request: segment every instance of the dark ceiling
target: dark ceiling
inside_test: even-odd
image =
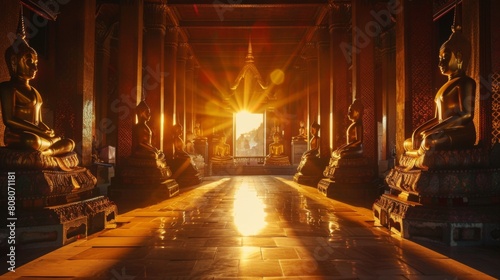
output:
[[[264,76],[274,69],[283,69],[292,64],[294,59],[301,51],[305,43],[313,38],[315,29],[326,18],[328,1],[271,1],[218,0],[205,2],[199,1],[179,1],[168,1],[169,7],[199,66],[206,71],[227,72],[234,75],[238,74],[238,70],[244,66],[249,43],[251,41],[255,64]],[[234,4],[222,4],[229,2]]]
[[[297,56],[301,55],[306,44],[314,40],[315,32],[318,26],[328,23],[328,11],[331,4],[346,3],[350,4],[352,0],[196,0],[148,0],[145,2],[167,3],[168,25],[173,25],[179,28],[181,41],[185,41],[189,47],[190,53],[203,72],[218,73],[226,73],[228,80],[234,79],[244,65],[250,39],[257,69],[261,72],[265,80],[271,71],[278,68],[284,70],[295,63]],[[98,0],[100,17],[116,18],[118,0]],[[438,17],[454,6],[456,0],[434,0],[434,17]],[[393,0],[364,0],[370,2],[374,5],[380,4],[384,5]],[[109,10],[100,4],[111,4],[114,8],[112,17]]]

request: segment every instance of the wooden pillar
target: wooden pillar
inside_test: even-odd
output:
[[[353,99],[360,99],[364,106],[363,124],[364,132],[364,139],[363,143],[364,151],[364,155],[370,159],[374,167],[376,165],[377,155],[377,125],[375,117],[375,92],[374,87],[375,83],[374,74],[375,76],[374,45],[374,41],[381,31],[380,24],[372,18],[370,11],[374,11],[368,1],[358,0],[354,0],[352,14],[352,65],[353,69],[352,76]]]
[[[71,1],[61,8],[64,9],[57,21],[58,21],[56,32],[64,39],[57,42],[57,54],[55,58],[55,77],[57,77],[56,89],[51,98],[56,99],[54,111],[54,129],[56,133],[74,140],[76,144],[75,150],[81,159],[81,165],[88,166],[92,163],[92,139],[94,132],[94,104],[93,100],[94,88],[94,66],[95,44],[95,0],[88,1]]]
[[[176,103],[175,103],[177,114],[175,117],[175,123],[178,123],[182,125],[184,129],[184,132],[186,132],[186,70],[186,65],[188,57],[188,47],[187,43],[183,42],[178,45],[177,60],[177,64],[176,87]]]
[[[11,78],[7,66],[7,64],[4,60],[3,52],[11,45],[11,41],[6,39],[10,33],[15,33],[17,27],[19,16],[20,3],[17,1],[0,1],[0,10],[2,10],[2,17],[0,17],[0,25],[2,28],[0,31],[0,38],[5,38],[2,40],[0,40],[0,48],[2,51],[2,59],[0,59],[0,81],[7,81]],[[5,126],[1,118],[1,109],[0,112],[0,145],[4,146],[4,142],[3,144]]]
[[[474,119],[477,133],[477,142],[481,141],[485,148],[490,148],[493,143],[498,140],[498,134],[493,138],[492,131],[500,132],[500,125],[492,126],[498,123],[498,119],[497,114],[492,114],[492,108],[497,108],[498,104],[497,99],[493,107],[493,84],[498,88],[500,68],[492,68],[493,65],[498,64],[498,56],[500,52],[496,46],[492,42],[497,35],[499,29],[495,23],[498,23],[497,16],[490,17],[490,11],[494,11],[498,12],[500,7],[497,3],[499,1],[482,1],[462,0],[462,11],[463,33],[468,38],[471,43],[471,56],[467,72],[477,83],[476,92]],[[496,22],[491,25],[491,21]]]
[[[294,67],[294,81],[290,90],[292,98],[294,105],[294,110],[293,112],[296,117],[296,120],[292,127],[293,131],[292,135],[298,135],[299,130],[301,121],[307,125],[308,113],[308,109],[307,102],[308,98],[307,93],[306,76],[306,72],[305,63],[304,59],[300,58],[296,63]]]
[[[378,41],[377,50],[377,54],[378,67],[376,70],[376,95],[381,97],[377,99],[377,121],[380,125],[381,131],[379,131],[379,145],[380,153],[379,160],[386,162],[387,168],[390,168],[392,164],[393,150],[396,140],[396,118],[397,114],[396,107],[396,88],[395,71],[396,67],[395,38],[395,29],[391,27],[381,33]]]
[[[164,64],[164,40],[166,29],[166,4],[160,3],[152,3],[146,2],[144,5],[144,21],[145,26],[144,37],[144,47],[143,64],[143,96],[151,110],[151,117],[148,124],[151,129],[153,134],[152,141],[152,145],[163,151],[164,125],[163,126],[164,105],[164,79],[165,75]]]
[[[413,1],[409,0],[401,0],[399,5],[391,8],[393,13],[397,14],[396,29],[396,109],[397,113],[396,118],[396,145],[397,159],[404,151],[403,144],[405,139],[409,138],[416,127],[425,121],[433,117],[435,105],[434,101],[435,91],[433,88],[433,78],[437,65],[437,61],[436,56],[439,54],[433,50],[433,45],[430,39],[430,34],[433,34],[433,27],[432,0]]]
[[[132,129],[135,122],[135,116],[134,109],[141,97],[142,73],[143,35],[143,0],[138,1],[120,1],[120,8],[119,42],[118,53],[118,84],[116,102],[113,106],[114,111],[117,115],[117,139],[116,156],[118,166],[120,161],[131,154],[132,138]]]
[[[306,123],[309,132],[311,124],[318,121],[319,110],[318,107],[319,100],[318,99],[318,74],[317,59],[315,49],[315,43],[310,42],[306,47],[304,54],[305,64],[306,69],[307,103],[307,109],[308,113]]]
[[[317,28],[318,36],[317,52],[318,80],[318,100],[319,118],[321,127],[320,134],[321,138],[320,147],[320,157],[325,158],[329,158],[331,155],[331,122],[331,115],[332,95],[331,84],[332,78],[330,72],[331,63],[330,48],[330,40],[329,31],[327,26],[321,26]]]
[[[185,132],[193,132],[194,124],[194,106],[193,102],[194,88],[194,60],[193,56],[189,56],[186,63],[186,78],[185,87],[186,85],[185,95],[186,121]]]
[[[178,28],[171,26],[166,29],[165,43],[164,46],[165,50],[164,55],[165,82],[164,93],[164,124],[166,133],[165,134],[163,148],[164,146],[164,152],[168,158],[173,158],[173,138],[171,137],[173,132],[173,124],[175,123],[176,109],[176,75],[177,55],[178,33]]]
[[[108,140],[108,134],[110,133],[111,121],[108,117],[109,111],[109,98],[108,94],[109,88],[109,77],[108,73],[109,69],[111,52],[109,31],[112,27],[102,20],[97,19],[96,22],[97,27],[96,32],[95,68],[95,117],[95,139],[97,148],[103,147],[111,144]],[[112,144],[115,146],[116,142]]]
[[[499,46],[500,42],[500,18],[497,13],[500,9],[500,1],[490,0],[489,1],[485,1],[486,3],[483,9],[487,11],[485,16],[489,19],[489,23],[487,26],[483,26],[481,30],[485,28],[491,32],[485,32],[485,36],[489,36],[489,45],[491,52],[491,68],[487,80],[483,79],[481,83],[481,95],[486,97],[482,99],[491,101],[489,108],[481,105],[481,116],[484,116],[485,121],[481,121],[487,124],[487,116],[491,116],[491,121],[489,122],[491,126],[491,130],[489,132],[485,127],[485,132],[490,134],[491,141],[489,144],[496,142],[500,143],[500,48],[490,46]],[[488,92],[490,93],[490,97],[486,98]]]
[[[349,54],[345,53],[343,48],[349,41],[350,37],[348,33],[350,14],[351,16],[351,5],[343,3],[336,3],[331,6],[329,21],[331,56],[332,96],[331,104],[332,116],[332,148],[335,149],[347,141],[345,132],[347,128],[347,111],[351,101],[351,92],[349,84],[349,70],[351,58]]]

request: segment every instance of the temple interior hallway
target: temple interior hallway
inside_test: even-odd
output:
[[[1,279],[177,279],[402,279],[500,279],[500,249],[488,247],[445,247],[429,244],[419,244],[398,238],[382,228],[374,227],[371,211],[366,205],[354,205],[326,198],[314,188],[299,185],[287,177],[261,176],[237,176],[233,177],[207,177],[201,185],[182,190],[179,195],[158,204],[125,212],[120,211],[117,226],[42,255],[17,268],[15,273],[4,273]],[[17,254],[18,258],[37,250],[19,250]]]

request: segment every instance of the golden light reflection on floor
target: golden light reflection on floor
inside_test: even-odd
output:
[[[258,234],[267,224],[266,220],[266,214],[264,210],[265,205],[261,199],[259,199],[255,190],[246,184],[242,184],[236,192],[235,194],[234,207],[234,222],[238,230],[242,235],[247,236]]]

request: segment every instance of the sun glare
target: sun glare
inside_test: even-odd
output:
[[[285,76],[284,72],[280,69],[275,69],[270,75],[271,80],[274,84],[279,85],[283,83]]]
[[[235,194],[234,207],[234,222],[238,229],[238,230],[242,235],[247,236],[258,234],[267,224],[266,220],[266,214],[264,210],[265,206],[261,199],[258,198],[257,193],[245,184],[240,187]]]
[[[247,111],[241,111],[237,113],[236,114],[236,125],[237,123],[236,131],[236,135],[240,135],[248,132],[258,128],[262,123],[263,121],[263,115],[261,114],[257,114],[251,113]]]

